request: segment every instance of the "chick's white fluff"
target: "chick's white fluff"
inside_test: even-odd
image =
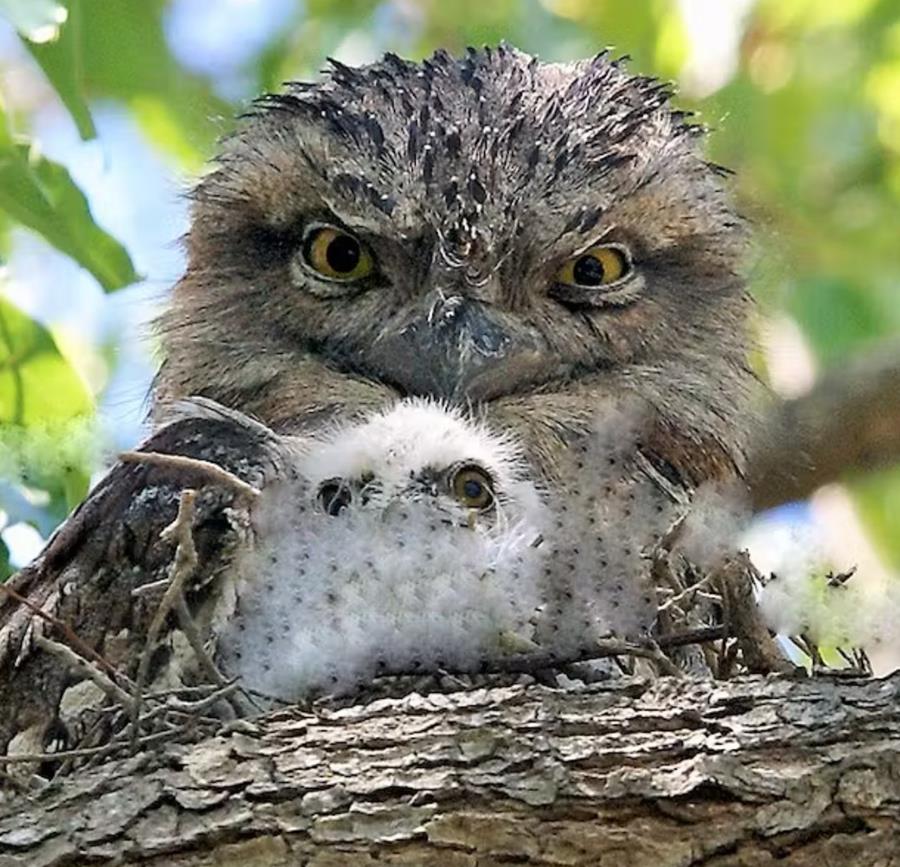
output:
[[[588,651],[599,640],[613,636],[640,639],[650,631],[658,609],[652,573],[652,555],[662,536],[684,511],[687,502],[669,494],[649,467],[639,465],[635,458],[642,421],[641,410],[624,401],[612,400],[601,406],[584,436],[570,445],[560,464],[561,482],[548,495],[548,509],[553,521],[546,538],[548,601],[537,624],[539,644],[563,660]]]
[[[784,574],[769,579],[761,590],[758,600],[763,619],[774,632],[784,635],[807,635],[820,647],[862,647],[871,651],[882,647],[900,653],[900,583],[893,581],[881,589],[867,587],[863,581],[851,577],[845,584],[835,584],[821,573],[797,573]]]
[[[302,449],[285,478],[264,488],[253,516],[255,543],[237,562],[237,606],[218,643],[218,660],[225,671],[261,693],[288,700],[347,690],[382,673],[439,670],[474,670],[508,653],[510,636],[528,641],[541,600],[542,548],[536,545],[544,520],[540,498],[511,440],[440,404],[417,399],[405,401],[358,424],[331,431]],[[491,512],[476,513],[459,504],[446,484],[448,468],[476,463],[491,475],[496,505]],[[338,480],[352,493],[352,501],[335,516],[328,515],[317,498],[321,484]]]

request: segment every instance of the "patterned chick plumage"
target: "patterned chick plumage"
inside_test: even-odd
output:
[[[640,414],[610,401],[594,417],[586,433],[571,444],[559,467],[561,482],[548,487],[546,497],[550,526],[546,542],[545,586],[547,595],[536,639],[561,660],[588,653],[597,640],[613,637],[640,640],[652,629],[657,613],[657,595],[652,573],[653,554],[661,540],[686,509],[686,498],[671,487],[646,461],[642,462],[635,447],[640,429]]]
[[[255,542],[235,563],[234,609],[217,644],[222,669],[261,693],[284,699],[345,691],[379,674],[448,668],[459,671],[476,670],[509,653],[511,642],[529,642],[541,603],[545,547],[539,544],[546,520],[545,509],[512,442],[459,412],[431,402],[410,400],[358,424],[339,429],[301,446],[286,477],[265,488],[254,515]],[[491,487],[492,506],[478,510],[458,501],[452,488],[456,473],[478,469]]]

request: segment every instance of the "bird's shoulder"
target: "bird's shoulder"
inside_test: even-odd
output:
[[[0,597],[0,750],[18,730],[53,712],[70,676],[61,664],[34,649],[39,635],[101,655],[113,667],[129,668],[159,598],[158,593],[134,594],[141,586],[164,581],[175,550],[175,542],[163,532],[175,519],[183,490],[198,488],[193,514],[193,530],[200,566],[199,587],[226,564],[238,534],[231,508],[239,491],[209,475],[204,467],[216,466],[249,486],[257,486],[278,472],[278,441],[273,433],[237,414],[206,407],[199,413],[175,418],[118,461],[52,537],[38,557],[10,579]]]

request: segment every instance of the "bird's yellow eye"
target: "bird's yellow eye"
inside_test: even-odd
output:
[[[367,248],[356,238],[343,230],[329,226],[319,226],[311,229],[304,240],[303,252],[306,263],[318,274],[328,280],[346,282],[358,280],[370,274],[373,269],[373,258]]]
[[[493,480],[485,470],[474,464],[467,464],[456,470],[452,476],[450,484],[453,495],[466,508],[484,511],[490,508],[494,501]]]
[[[597,245],[568,260],[558,272],[557,281],[562,284],[590,288],[614,283],[627,275],[631,269],[631,263],[625,250],[621,247],[609,245]]]

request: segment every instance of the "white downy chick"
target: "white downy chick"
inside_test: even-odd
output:
[[[458,411],[428,400],[409,399],[359,423],[327,431],[298,449],[285,478],[265,487],[252,515],[255,544],[237,557],[236,607],[218,642],[218,662],[227,674],[240,676],[250,689],[285,700],[345,691],[382,673],[440,670],[474,671],[509,653],[510,635],[529,641],[542,594],[544,508],[514,442]]]

